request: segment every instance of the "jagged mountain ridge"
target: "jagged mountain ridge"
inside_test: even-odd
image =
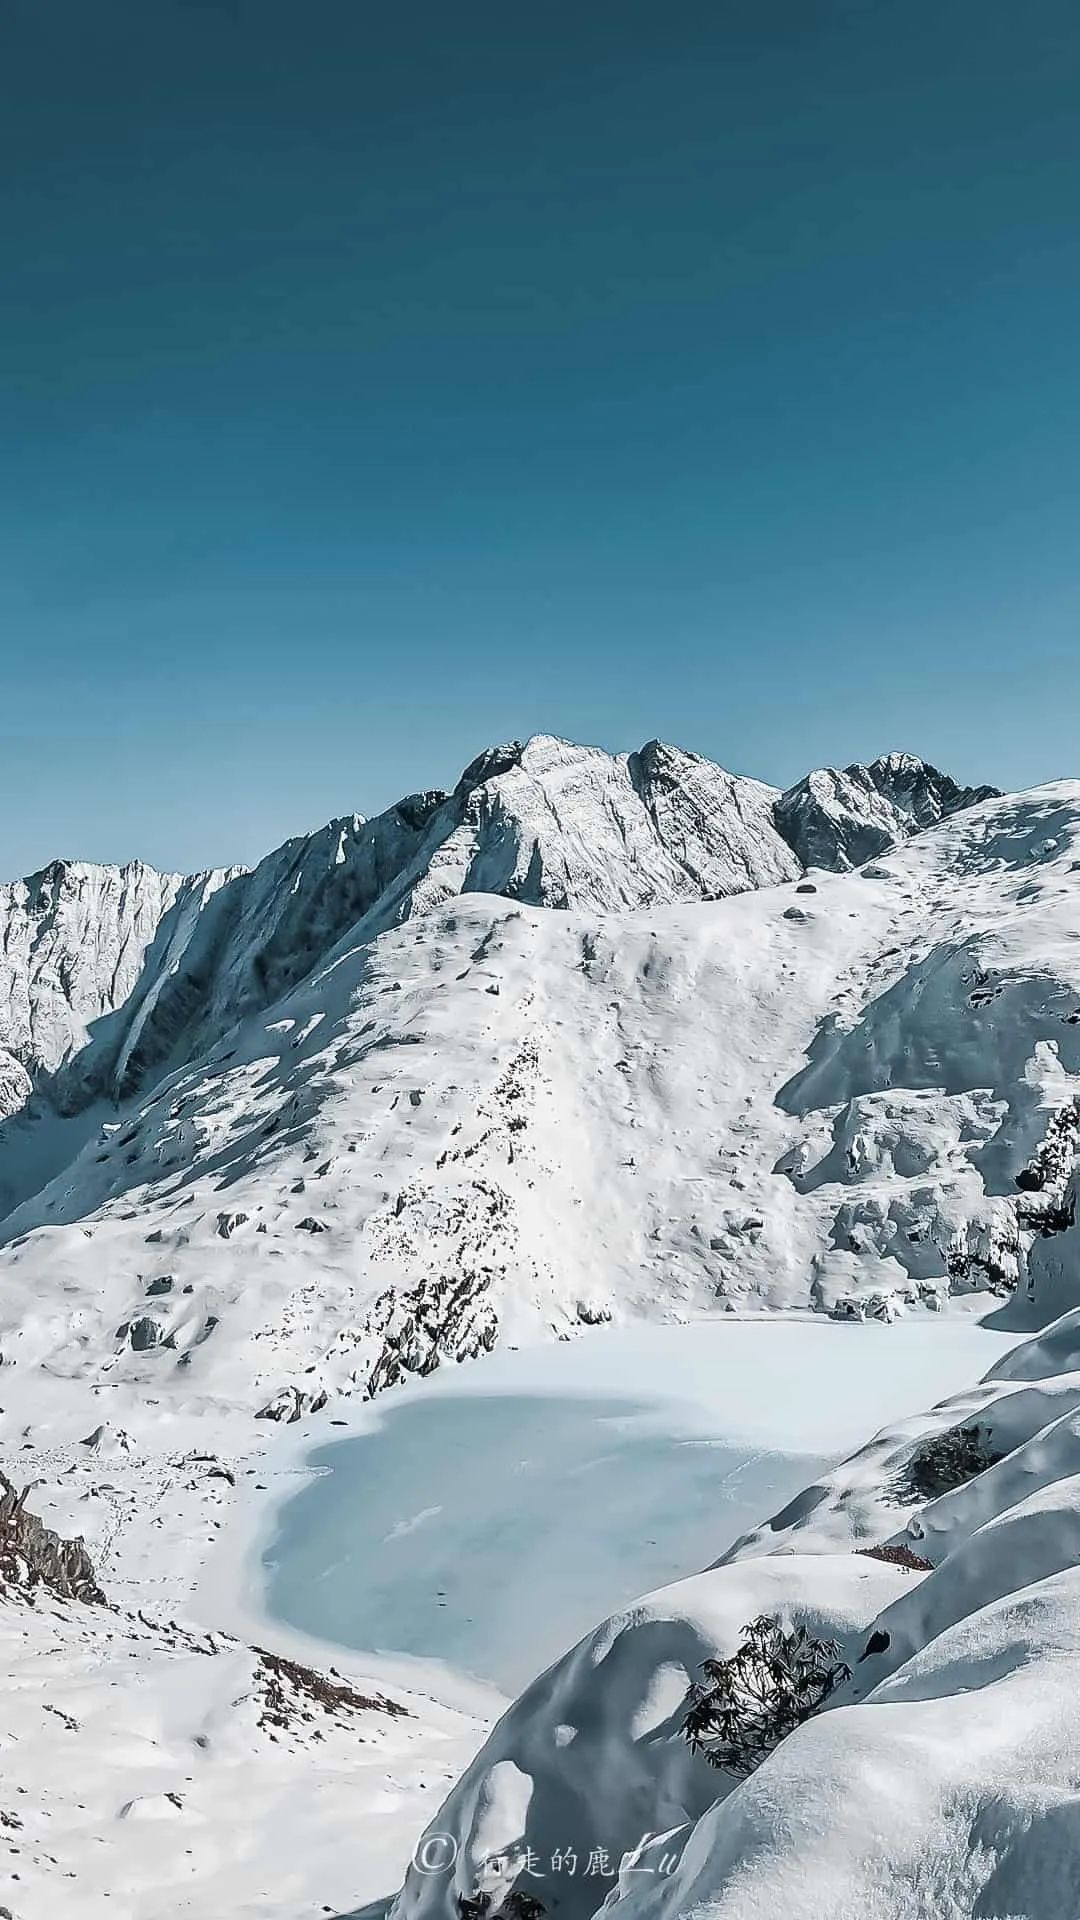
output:
[[[805,866],[818,865],[834,872],[853,868],[943,819],[999,795],[994,787],[961,788],[948,776],[909,753],[889,753],[864,766],[856,763],[840,771],[828,769],[814,771],[779,797],[775,816],[779,831]]]
[[[161,873],[139,861],[119,868],[59,860],[32,878],[0,888],[0,1120],[30,1104],[36,1087],[60,1113],[77,1113],[97,1098],[120,1099],[187,1054],[206,1049],[247,1013],[270,1004],[309,973],[349,928],[363,941],[460,893],[488,892],[540,906],[608,911],[717,898],[794,878],[808,864],[849,867],[865,843],[876,852],[991,790],[963,790],[913,756],[889,755],[867,767],[813,776],[785,794],[655,740],[636,752],[615,755],[544,736],[487,750],[468,766],[451,794],[436,790],[409,795],[377,817],[347,816],[275,850],[254,869],[215,870],[191,876]]]

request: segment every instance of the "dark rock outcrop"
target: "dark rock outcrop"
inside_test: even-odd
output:
[[[92,1563],[81,1536],[68,1541],[50,1529],[24,1505],[29,1488],[20,1493],[0,1471],[0,1584],[27,1593],[42,1585],[59,1598],[75,1600],[87,1604],[104,1604],[104,1595],[98,1587]]]
[[[858,865],[958,811],[997,796],[997,789],[987,786],[962,788],[950,777],[914,755],[893,752],[864,765],[854,764],[842,770],[820,768],[782,794],[774,809],[777,829],[803,865],[842,871]]]

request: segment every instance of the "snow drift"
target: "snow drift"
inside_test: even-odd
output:
[[[1080,1373],[1058,1370],[1076,1351],[1076,1313],[999,1362],[982,1386],[883,1434],[708,1572],[658,1594],[604,1624],[531,1686],[507,1713],[432,1823],[449,1865],[440,1873],[412,1869],[393,1911],[402,1920],[450,1920],[479,1898],[485,1910],[509,1912],[526,1893],[576,1920],[600,1911],[640,1920],[674,1920],[685,1912],[741,1920],[788,1913],[796,1920],[908,1920],[946,1915],[1061,1920],[1080,1874],[1075,1785],[1080,1726],[1076,1684],[1080,1657]],[[836,1643],[849,1678],[746,1779],[710,1769],[684,1738],[691,1688],[705,1661],[729,1656],[759,1614]],[[983,1441],[952,1487],[930,1502],[916,1498],[917,1464],[931,1458],[952,1478],[960,1456],[949,1440],[976,1422]],[[566,1868],[603,1859],[605,1877]]]

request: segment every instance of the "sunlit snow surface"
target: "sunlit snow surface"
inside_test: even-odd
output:
[[[315,1479],[285,1507],[266,1557],[268,1610],[292,1627],[358,1651],[403,1653],[437,1660],[515,1690],[588,1630],[597,1617],[715,1560],[741,1533],[780,1508],[872,1426],[965,1384],[992,1364],[1011,1342],[966,1319],[882,1326],[790,1321],[712,1323],[629,1331],[603,1330],[567,1345],[496,1356],[382,1400],[353,1435],[314,1454]]]
[[[681,1877],[632,1920],[899,1920],[1073,1914],[1080,1858],[1053,1838],[1075,1828],[1080,1752],[1080,1328],[1069,1318],[982,1388],[973,1385],[1000,1349],[950,1318],[960,1296],[1031,1330],[1080,1299],[1080,1227],[1066,1230],[1076,1178],[1063,1121],[1080,1095],[1080,783],[978,806],[862,868],[696,905],[648,871],[649,906],[612,913],[641,863],[636,842],[613,869],[605,780],[556,811],[575,877],[565,914],[458,888],[502,883],[467,845],[430,864],[384,934],[363,918],[365,834],[348,822],[272,859],[256,883],[213,891],[197,944],[144,963],[144,941],[81,874],[53,872],[27,939],[42,1060],[67,1058],[91,1093],[134,1059],[146,1075],[68,1165],[82,1123],[26,1113],[6,1129],[0,1184],[28,1198],[5,1223],[0,1292],[3,1462],[50,1525],[85,1538],[113,1611],[1,1607],[8,1779],[1,1903],[24,1920],[181,1920],[288,1920],[363,1906],[398,1885],[427,1822],[450,1822],[462,1850],[455,1881],[411,1882],[398,1920],[456,1920],[497,1843],[636,1845],[643,1823],[693,1825]],[[423,1602],[437,1617],[441,1674],[339,1656],[353,1684],[401,1694],[411,1717],[303,1726],[294,1742],[261,1723],[248,1642],[327,1666],[335,1650],[248,1611],[246,1544],[311,1477],[303,1451],[329,1443],[337,1417],[349,1421],[327,1553],[285,1551],[284,1571],[352,1608],[352,1632],[396,1643],[409,1619],[393,1576],[420,1544],[436,1553]],[[842,1640],[854,1690],[710,1815],[718,1779],[656,1715],[762,1611]],[[703,1567],[746,1522],[720,1494],[735,1451],[796,1456],[804,1498],[770,1527],[771,1492],[734,1560],[622,1611],[626,1596],[663,1578],[644,1550]],[[998,1465],[919,1511],[896,1497],[922,1436],[970,1420],[986,1424]],[[450,1672],[456,1660],[492,1673],[512,1619],[524,1673],[575,1638],[597,1625],[482,1741],[499,1698]],[[1018,1229],[1018,1181],[1055,1130],[1054,1233]],[[896,1325],[742,1324],[764,1307],[898,1316]],[[609,1887],[583,1878],[559,1889],[558,1920],[590,1920]],[[552,1354],[453,1366],[455,1355],[569,1336]],[[0,1092],[26,1093],[18,1027],[0,1032]],[[853,1550],[895,1538],[934,1563],[924,1576]],[[604,1496],[580,1516],[564,1487],[603,1456]],[[439,1362],[442,1377],[362,1409],[368,1389]],[[524,1517],[507,1490],[526,1428],[534,1492]],[[374,1515],[361,1502],[405,1443],[396,1497]],[[444,1472],[450,1420],[487,1424]],[[378,1622],[359,1613],[366,1574],[389,1589]],[[512,1397],[502,1410],[430,1399],[444,1393]],[[289,1406],[326,1405],[289,1426],[252,1416]],[[701,1459],[717,1469],[702,1522],[697,1475]],[[59,951],[56,891],[75,902]],[[522,1831],[519,1774],[536,1783]],[[861,1660],[881,1620],[889,1649]],[[656,1516],[662,1461],[673,1484]],[[236,926],[215,916],[243,894]],[[950,1408],[919,1411],[960,1384]]]

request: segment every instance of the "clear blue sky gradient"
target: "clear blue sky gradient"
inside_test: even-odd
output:
[[[777,783],[898,744],[969,778],[1016,786],[1078,771],[1080,560],[1080,9],[1074,0],[549,0],[541,7],[486,0],[6,0],[0,46],[0,645],[0,875],[29,871],[56,854],[190,867],[247,858],[336,812],[374,810],[416,785],[447,784],[485,742],[542,729],[626,747],[657,733]]]

